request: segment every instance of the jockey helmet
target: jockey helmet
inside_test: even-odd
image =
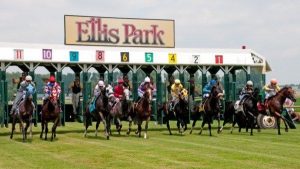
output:
[[[99,88],[100,87],[104,87],[105,85],[104,86],[104,81],[100,80],[98,83]]]
[[[150,82],[150,78],[148,77],[147,76],[144,80],[144,82]]]
[[[211,85],[213,86],[217,83],[216,80],[212,79],[210,82]]]
[[[249,86],[253,86],[253,82],[250,80],[248,81],[247,82],[248,87]]]
[[[55,78],[52,74],[49,79],[50,82],[55,82]]]
[[[120,84],[124,82],[123,79],[119,79],[118,82]]]
[[[32,77],[29,75],[28,74],[25,78],[26,81],[32,81]]]
[[[277,84],[277,80],[273,78],[274,79],[271,79],[270,83],[276,85]]]
[[[175,79],[175,84],[180,84],[181,83],[179,79]]]

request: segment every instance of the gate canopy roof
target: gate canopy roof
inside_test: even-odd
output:
[[[11,62],[16,64],[19,62],[50,63],[82,64],[115,64],[119,65],[123,64],[132,65],[185,65],[194,66],[200,65],[241,66],[262,67],[263,72],[272,71],[268,63],[264,57],[253,50],[249,49],[206,49],[184,48],[139,48],[117,47],[85,46],[72,46],[48,44],[36,44],[14,43],[0,43],[0,62]]]

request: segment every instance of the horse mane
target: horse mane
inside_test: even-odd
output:
[[[276,94],[277,95],[274,95],[270,97],[269,96],[269,100],[270,100],[275,97],[279,95],[277,94],[280,94],[289,89],[290,88],[292,87],[289,86],[285,86],[279,90]]]

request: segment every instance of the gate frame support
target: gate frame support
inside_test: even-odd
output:
[[[6,69],[10,66],[11,62],[10,62],[6,64],[5,62],[1,62],[0,80],[3,85],[1,89],[2,89],[1,94],[2,99],[1,100],[2,102],[0,106],[3,108],[3,112],[0,112],[1,113],[3,113],[3,118],[1,124],[1,126],[2,128],[4,124],[7,129],[9,120],[8,101],[8,90],[6,76]]]

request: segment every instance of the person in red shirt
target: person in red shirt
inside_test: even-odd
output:
[[[114,96],[117,98],[121,99],[123,97],[124,93],[124,88],[123,83],[124,83],[123,79],[119,79],[118,81],[118,85],[114,87]]]

